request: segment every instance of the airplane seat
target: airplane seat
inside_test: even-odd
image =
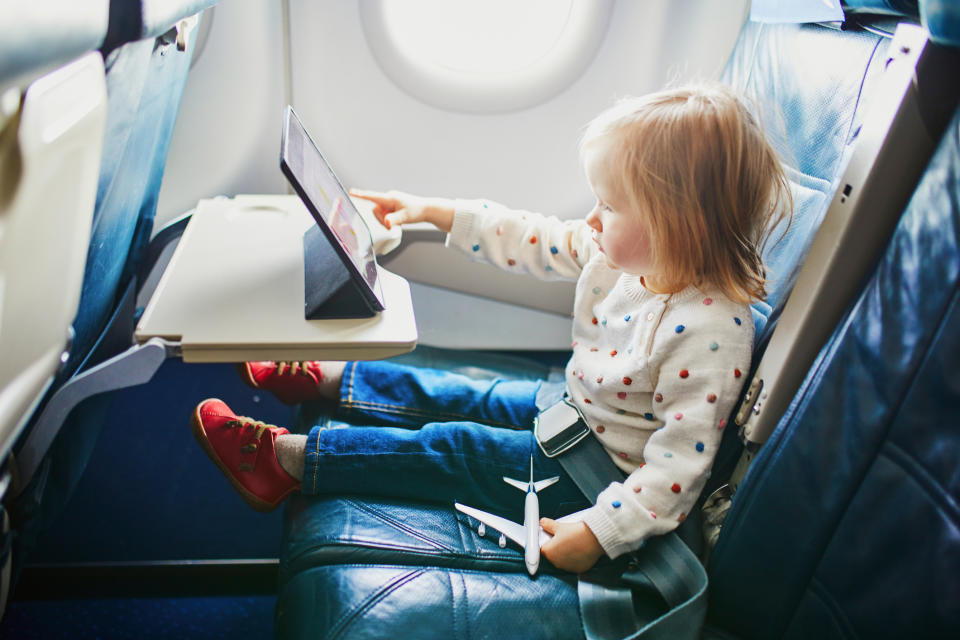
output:
[[[758,328],[756,343],[762,347],[773,330],[815,233],[820,225],[850,152],[854,146],[865,109],[860,101],[884,67],[883,55],[887,40],[865,31],[848,31],[841,37],[822,27],[796,28],[792,25],[767,24],[747,22],[721,76],[721,80],[748,96],[784,167],[790,184],[794,207],[792,219],[773,230],[763,255],[767,271],[766,323]]]
[[[956,424],[960,399],[957,354],[960,245],[960,114],[957,110],[870,281],[817,358],[793,402],[750,469],[735,498],[709,563],[711,622],[742,637],[953,637],[960,628],[960,579],[960,517],[956,463],[960,445]]]
[[[919,526],[898,527],[899,513],[877,488],[859,508],[862,520],[849,522],[831,550],[835,564],[816,565],[817,556],[855,489],[849,482],[855,458],[860,472],[897,415],[898,402],[914,377],[897,367],[911,358],[915,369],[929,357],[945,367],[951,352],[913,351],[919,343],[894,344],[904,335],[949,341],[934,313],[908,328],[905,317],[889,332],[879,324],[889,314],[909,314],[908,306],[929,307],[919,296],[938,282],[956,282],[957,244],[949,231],[944,242],[936,240],[936,227],[953,231],[957,210],[957,118],[896,233],[910,247],[886,253],[877,274],[818,360],[795,406],[777,431],[777,442],[764,448],[744,483],[756,489],[734,497],[742,515],[723,531],[709,563],[711,606],[707,637],[820,637],[807,626],[827,636],[914,635],[908,623],[955,629],[955,590],[941,595],[933,580],[914,595],[899,587],[890,563],[906,573],[914,587],[926,570],[953,586],[955,562],[938,567],[937,549],[956,555],[956,487],[951,485],[950,442],[929,422],[909,449],[891,442],[887,456],[911,466],[911,478],[884,486],[890,496],[905,496],[904,517],[924,515],[922,525],[937,524],[940,546],[925,548]],[[361,496],[295,496],[286,503],[275,626],[278,637],[382,637],[384,633],[420,637],[581,637],[576,578],[542,563],[536,580],[526,576],[520,550],[499,547],[495,531],[479,535],[475,522],[446,505]],[[885,65],[889,39],[880,30],[809,25],[746,24],[723,77],[752,94],[785,159],[798,210],[784,242],[766,253],[773,281],[770,305],[775,313],[782,305],[855,145],[873,80]],[[936,398],[930,407],[916,402],[920,414],[935,412],[939,402],[950,402],[951,376],[944,375],[916,394]],[[645,599],[634,592],[637,621],[651,621],[666,608],[656,593]],[[857,357],[857,372],[871,382],[865,385],[834,356],[842,345]],[[926,274],[925,242],[950,259]],[[452,354],[438,360],[432,350],[426,359],[454,370],[470,363]],[[909,542],[912,567],[891,561],[901,550],[887,541]],[[920,18],[914,4],[899,12],[887,8],[884,14],[914,22]],[[925,451],[933,470],[907,462],[908,451]],[[873,573],[883,580],[861,586],[874,600],[858,595],[858,578]],[[827,389],[821,384],[820,371],[830,366],[837,381]],[[831,496],[833,511],[821,516],[819,491]],[[875,544],[864,542],[880,526],[890,533]],[[921,606],[921,614],[897,608],[897,599]],[[847,345],[852,323],[864,342]],[[922,515],[909,505],[926,491]],[[754,502],[778,506],[772,518]],[[835,605],[849,602],[861,609],[849,614]],[[765,551],[759,562],[751,556],[753,543]],[[875,422],[874,405],[886,407],[883,419]],[[780,462],[785,446],[796,447],[788,461]],[[802,575],[804,566],[814,568],[824,576]],[[848,476],[836,478],[826,459]],[[786,527],[792,527],[787,545],[780,544]],[[747,606],[734,599],[738,596],[754,598]],[[918,202],[946,201],[935,208]],[[953,296],[951,287],[933,297]],[[827,589],[846,588],[835,598]],[[930,228],[921,238],[918,223]],[[787,564],[788,578],[776,570]],[[891,384],[889,395],[874,398]],[[918,222],[926,214],[937,220]]]
[[[61,358],[71,339],[71,322],[78,309],[82,272],[93,214],[107,100],[102,57],[96,50],[107,33],[107,0],[65,1],[43,3],[6,3],[0,10],[0,498],[5,497],[11,481],[10,448],[63,364]],[[0,615],[10,580],[9,525],[6,507],[0,507]]]
[[[21,567],[36,537],[61,510],[85,468],[111,399],[108,393],[98,395],[80,382],[97,364],[126,350],[134,341],[136,274],[150,236],[168,147],[195,41],[189,37],[200,12],[217,0],[112,0],[104,5],[104,30],[95,44],[106,75],[105,129],[101,131],[95,167],[99,166],[99,177],[95,173],[91,216],[86,219],[85,263],[78,264],[72,272],[78,275],[79,303],[71,317],[73,342],[49,391],[33,412],[13,448],[15,499],[9,500],[13,528],[18,532],[14,542],[14,572]],[[128,372],[116,374],[112,388],[123,386]],[[38,4],[37,11],[52,13],[48,4]],[[31,318],[30,310],[20,309],[21,317]],[[55,409],[65,406],[73,407],[62,415]]]

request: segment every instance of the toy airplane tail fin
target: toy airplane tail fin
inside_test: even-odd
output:
[[[544,489],[552,485],[557,482],[560,478],[560,476],[555,476],[553,477],[538,481],[534,483],[534,487],[535,491],[539,492]]]
[[[558,481],[560,477],[558,475],[553,477],[538,481],[533,483],[534,490],[538,492],[552,485]],[[529,482],[521,481],[504,476],[503,481],[522,491],[527,492],[529,486]]]
[[[526,492],[529,486],[527,482],[514,479],[504,476],[503,479],[506,483],[522,491]]]
[[[522,491],[526,492],[532,487],[534,492],[538,492],[550,486],[559,480],[559,475],[554,477],[534,482],[533,477],[533,472],[534,460],[531,454],[530,461],[530,475],[529,482],[524,482],[503,476],[503,480],[507,483]]]

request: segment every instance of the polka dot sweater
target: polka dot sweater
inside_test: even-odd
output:
[[[753,342],[753,325],[749,307],[731,301],[718,292],[690,287],[673,294],[656,294],[644,288],[641,277],[611,268],[592,240],[591,231],[583,220],[562,221],[531,212],[510,210],[490,201],[457,201],[453,227],[446,242],[477,260],[490,262],[509,271],[526,272],[544,279],[577,280],[573,319],[573,354],[566,368],[567,391],[617,466],[629,474],[625,481],[612,483],[581,516],[611,558],[638,548],[646,538],[671,531],[685,519],[705,484],[725,426],[749,368]]]

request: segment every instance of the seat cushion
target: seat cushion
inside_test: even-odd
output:
[[[454,509],[452,504],[413,503],[403,500],[383,499],[366,496],[344,497],[297,496],[288,501],[285,512],[280,574],[281,583],[291,580],[298,574],[319,565],[370,563],[411,564],[516,573],[525,571],[521,552],[513,544],[502,549],[498,544],[498,534],[488,528],[485,536],[480,536],[470,518]],[[550,567],[545,567],[545,573],[557,572]],[[522,497],[518,492],[518,507]]]
[[[276,609],[275,630],[277,638],[347,638],[354,640],[369,638],[407,638],[449,640],[486,638],[537,639],[578,638],[581,634],[575,587],[560,577],[542,574],[536,580],[515,574],[409,565],[366,564],[358,565],[320,566],[298,574],[280,587]]]
[[[535,578],[527,574],[521,550],[511,543],[500,547],[498,532],[486,527],[482,535],[477,521],[455,510],[452,505],[361,497],[293,497],[285,509],[276,621],[278,638],[382,638],[388,628],[390,637],[443,638],[582,638],[576,575],[557,570],[544,559]],[[634,614],[640,625],[653,620],[668,610],[659,592],[649,584],[634,589]],[[629,566],[629,556],[614,561],[602,560],[592,573],[595,579],[610,580]]]
[[[580,627],[575,575],[557,571],[544,561],[535,580],[527,576],[521,551],[511,544],[501,549],[497,533],[489,529],[480,537],[475,521],[449,506],[362,497],[319,498],[298,496],[288,501],[285,514],[276,622],[278,638],[381,638],[387,628],[391,637],[441,638],[495,637],[526,638],[580,637]]]

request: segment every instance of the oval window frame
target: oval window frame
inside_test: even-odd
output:
[[[414,59],[398,42],[394,32],[387,23],[384,5],[391,0],[365,0],[358,2],[362,26],[370,51],[385,75],[404,92],[425,103],[450,111],[487,114],[517,111],[538,105],[557,95],[576,81],[594,60],[609,26],[613,8],[613,0],[574,0],[566,27],[550,52],[531,64],[511,72],[487,73],[460,71]]]

